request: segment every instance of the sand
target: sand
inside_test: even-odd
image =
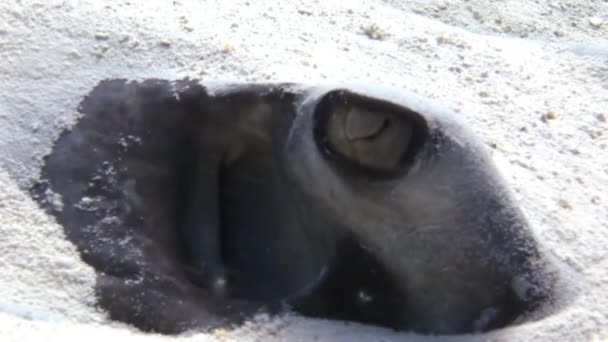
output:
[[[219,341],[238,340],[343,341],[446,340],[367,326],[295,317],[261,317],[233,331],[218,331],[209,335],[193,332],[177,338],[141,333],[131,327],[108,321],[106,314],[95,309],[93,295],[94,271],[81,261],[74,246],[65,239],[61,227],[37,208],[24,189],[37,178],[41,163],[58,134],[76,121],[78,103],[100,80],[108,78],[146,79],[151,77],[173,79],[188,77],[206,80],[337,82],[372,82],[410,89],[443,103],[462,114],[492,152],[494,158],[527,214],[537,237],[556,260],[571,283],[567,304],[543,320],[478,335],[451,337],[452,341],[599,341],[608,339],[608,174],[608,1],[538,1],[516,0],[493,2],[476,0],[412,1],[253,1],[59,1],[9,0],[0,3],[0,341],[105,339]]]

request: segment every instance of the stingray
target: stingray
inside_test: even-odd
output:
[[[553,295],[553,277],[526,220],[494,165],[485,147],[457,114],[409,91],[366,85],[246,84],[207,83],[188,79],[179,81],[149,80],[139,82],[116,79],[103,81],[81,100],[79,121],[58,137],[42,168],[40,181],[29,190],[43,208],[54,216],[85,261],[96,270],[96,304],[113,318],[145,330],[175,335],[190,329],[206,330],[238,324],[260,312],[277,313],[292,311],[306,316],[359,322],[423,333],[452,334],[486,331],[506,326],[548,301]]]

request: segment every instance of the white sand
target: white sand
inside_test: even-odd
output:
[[[106,316],[92,308],[94,272],[80,260],[75,248],[65,239],[61,228],[37,208],[22,189],[38,176],[42,156],[49,152],[53,140],[77,118],[76,108],[82,97],[103,78],[178,78],[229,79],[245,81],[359,81],[381,83],[410,89],[442,102],[463,114],[493,152],[497,164],[516,193],[543,245],[563,263],[564,272],[574,283],[578,296],[570,306],[543,320],[481,335],[456,337],[451,340],[482,341],[561,341],[608,340],[608,129],[608,1],[549,1],[509,0],[493,3],[479,0],[355,1],[339,4],[328,1],[203,1],[65,1],[3,0],[0,8],[0,341],[105,339],[164,340],[170,337],[146,335],[124,325],[108,322]],[[219,331],[213,336],[194,334],[182,338],[193,340],[301,340],[350,341],[435,340],[427,337],[352,324],[290,317],[260,320],[232,332]],[[540,118],[551,111],[556,117],[545,122]],[[381,38],[372,40],[364,31]]]

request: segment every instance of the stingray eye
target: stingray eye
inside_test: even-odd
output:
[[[351,164],[355,164],[369,170],[384,173],[391,173],[397,171],[411,151],[413,145],[417,145],[416,139],[420,140],[416,134],[426,130],[420,128],[421,124],[417,114],[405,110],[397,106],[343,92],[336,92],[329,95],[323,100],[317,113],[320,117],[321,127],[321,139],[329,153]]]
[[[406,122],[386,113],[373,112],[365,109],[344,106],[335,110],[330,114],[327,124],[327,140],[330,146],[334,151],[355,162],[369,168],[384,171],[390,171],[396,168],[407,150],[412,136],[412,127]]]

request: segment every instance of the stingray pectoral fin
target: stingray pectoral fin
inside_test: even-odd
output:
[[[199,157],[186,187],[184,216],[180,227],[190,264],[186,269],[192,281],[204,288],[208,289],[218,296],[224,296],[226,289],[226,277],[221,258],[221,238],[219,217],[220,211],[218,182],[219,184],[219,164],[209,157]]]

